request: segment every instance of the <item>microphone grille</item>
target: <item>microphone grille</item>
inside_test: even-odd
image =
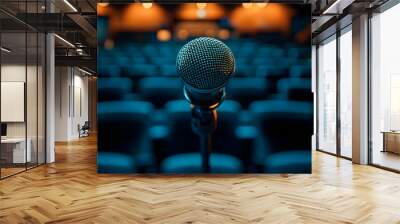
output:
[[[194,89],[203,90],[210,90],[224,86],[234,71],[235,63],[232,51],[222,42],[214,38],[200,37],[189,42],[182,47],[178,54],[176,64],[178,74],[185,83]]]

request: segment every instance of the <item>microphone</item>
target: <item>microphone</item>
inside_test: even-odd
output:
[[[212,150],[211,135],[217,127],[217,113],[216,109],[224,99],[225,95],[225,86],[232,75],[235,67],[235,61],[232,51],[222,42],[214,38],[200,37],[189,42],[182,47],[177,56],[176,65],[178,74],[184,83],[184,95],[191,105],[192,117],[192,129],[200,138],[200,150],[202,158],[202,168],[204,173],[209,173],[211,170],[209,158]]]
[[[176,65],[178,74],[184,83],[184,94],[186,99],[193,105],[201,107],[201,108],[214,109],[222,102],[225,96],[225,86],[234,72],[235,66],[235,60],[232,52],[226,44],[214,38],[204,37],[199,37],[189,42],[182,47],[177,56]]]

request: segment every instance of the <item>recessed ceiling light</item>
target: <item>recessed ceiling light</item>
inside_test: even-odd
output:
[[[73,48],[77,47],[74,45],[73,44],[62,37],[56,34],[53,35],[63,42]]]
[[[152,3],[150,2],[146,2],[148,3],[142,3],[143,7],[147,9],[152,8]]]
[[[67,0],[63,0],[65,4],[67,4],[73,11],[78,12],[78,10]]]
[[[343,8],[345,8],[353,2],[355,0],[337,0],[331,4],[328,8],[324,10],[322,14],[341,14],[343,10]]]
[[[7,53],[10,53],[12,51],[6,48],[2,47],[0,48],[2,52],[3,51]]]
[[[85,70],[78,67],[78,71],[79,70],[85,74],[89,75],[89,76],[93,75],[93,74]]]

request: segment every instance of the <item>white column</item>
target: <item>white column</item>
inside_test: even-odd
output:
[[[313,127],[312,144],[312,150],[316,150],[316,140],[317,142],[316,136],[317,118],[316,120],[317,115],[316,104],[318,103],[316,95],[317,97],[316,90],[317,92],[316,77],[317,73],[316,68],[316,56],[317,58],[316,51],[316,46],[314,45],[312,45],[312,84],[313,102],[313,112],[314,116],[313,121],[314,124]]]
[[[54,34],[50,33],[46,35],[46,163],[50,163],[55,162],[55,146],[54,142],[55,130],[55,43]],[[50,1],[46,1],[46,12],[54,12],[54,6]]]
[[[55,147],[54,143],[55,125],[55,48],[54,35],[50,33],[46,37],[46,59],[47,63],[46,72],[46,115],[46,158],[46,163],[51,163],[55,161]]]
[[[352,85],[352,93],[353,97],[352,102],[352,159],[354,163],[361,164],[368,164],[368,15],[362,15],[359,17],[353,19],[352,28],[352,65],[353,74]]]

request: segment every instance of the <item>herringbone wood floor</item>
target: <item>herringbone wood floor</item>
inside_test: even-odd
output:
[[[208,177],[200,176],[140,176],[102,175],[96,174],[96,140],[92,137],[66,144],[57,144],[56,163],[40,167],[7,179],[0,181],[0,223],[156,223],[300,223],[400,223],[400,175],[368,166],[351,165],[351,162],[318,152],[313,154],[313,175],[291,175],[287,177],[278,175],[244,175]]]

